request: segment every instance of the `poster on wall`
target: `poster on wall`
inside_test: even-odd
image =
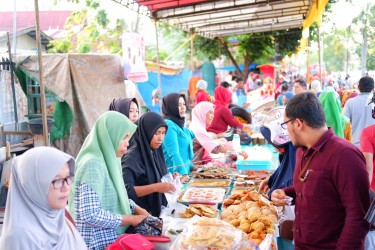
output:
[[[148,76],[146,67],[145,62],[145,46],[144,37],[137,33],[124,33],[122,39],[123,58],[124,66],[124,76],[129,80],[136,82],[143,82],[148,81]]]

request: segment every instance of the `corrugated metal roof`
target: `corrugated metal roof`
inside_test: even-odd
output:
[[[301,27],[312,5],[313,0],[221,0],[217,1],[209,0],[112,0],[138,11],[142,14],[152,17],[187,31],[193,31],[199,35],[211,38],[216,37],[224,37],[233,35],[291,29]]]

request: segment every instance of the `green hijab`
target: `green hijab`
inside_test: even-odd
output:
[[[340,137],[344,138],[344,130],[346,125],[349,120],[349,119],[345,117],[342,113],[341,104],[336,95],[335,92],[331,91],[324,91],[320,94],[319,98],[322,104],[324,111],[326,115],[326,120],[327,126],[332,127],[336,135]]]
[[[99,117],[88,136],[87,136],[77,157],[76,164],[77,168],[72,189],[69,198],[69,204],[71,213],[75,218],[74,203],[75,189],[77,182],[83,182],[98,194],[101,203],[104,208],[111,208],[111,211],[129,215],[131,214],[128,196],[125,187],[122,176],[121,157],[117,157],[116,154],[118,148],[127,133],[130,138],[136,130],[137,126],[121,113],[113,111],[108,111]],[[104,191],[103,183],[112,183],[115,188],[119,202],[119,207],[114,206],[107,198],[106,200],[107,195]],[[86,163],[91,161],[102,163],[95,165],[98,169],[90,169],[94,165]]]

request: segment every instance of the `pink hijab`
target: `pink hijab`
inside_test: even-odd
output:
[[[196,138],[201,145],[205,150],[203,157],[204,158],[208,157],[209,153],[211,153],[213,149],[219,145],[220,144],[210,137],[206,129],[206,115],[210,110],[214,110],[214,104],[211,103],[206,101],[204,101],[199,103],[193,108],[192,113],[192,120],[190,124],[189,129],[194,133]]]

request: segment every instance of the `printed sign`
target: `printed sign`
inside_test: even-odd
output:
[[[129,80],[136,82],[141,82],[148,81],[148,77],[147,70],[145,64],[145,44],[143,36],[139,34],[135,33],[124,33],[122,40],[123,57],[124,65],[124,76]]]

